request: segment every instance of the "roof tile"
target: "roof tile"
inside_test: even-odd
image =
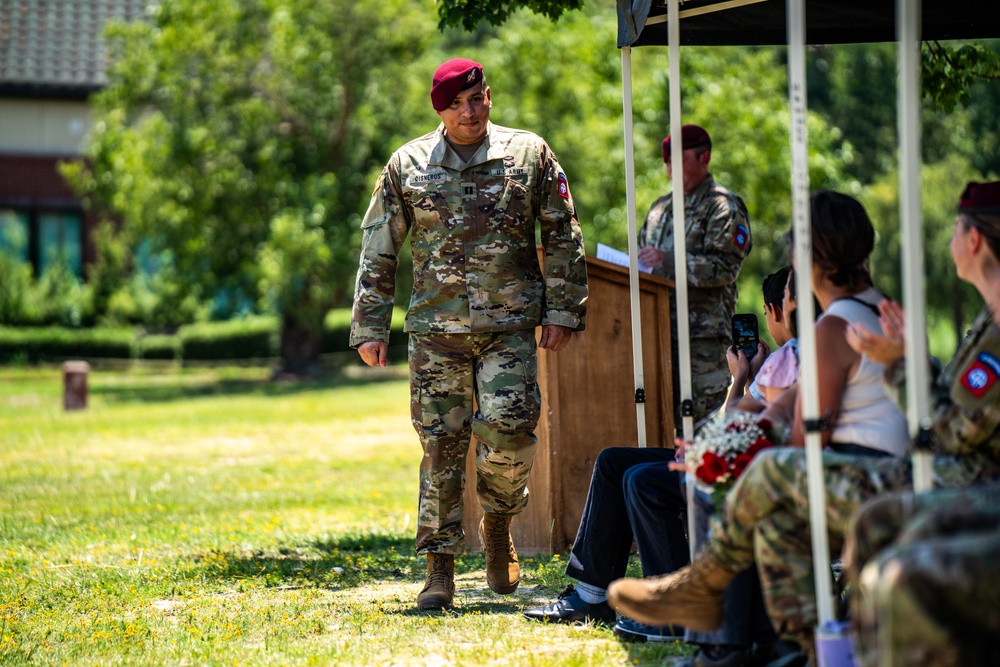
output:
[[[42,95],[47,94],[88,93],[106,85],[106,51],[101,35],[104,25],[111,19],[130,21],[141,19],[150,0],[1,0],[0,5],[0,90],[30,92]]]

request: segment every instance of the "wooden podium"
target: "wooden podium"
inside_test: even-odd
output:
[[[595,459],[602,449],[609,446],[636,446],[638,438],[632,353],[632,332],[628,269],[588,256],[589,299],[586,331],[575,333],[569,345],[557,354],[539,349],[539,382],[542,399],[542,415],[536,431],[538,445],[529,479],[529,504],[511,523],[512,537],[520,554],[566,553],[574,540],[584,506]],[[640,308],[641,312],[647,446],[673,446],[674,425],[671,374],[671,336],[669,291],[673,282],[650,274],[640,274]],[[467,461],[463,524],[470,552],[479,552],[478,525],[483,513],[476,496],[475,443],[473,439]]]

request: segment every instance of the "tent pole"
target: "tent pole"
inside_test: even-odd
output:
[[[818,375],[814,303],[811,297],[812,253],[808,164],[807,113],[807,95],[805,67],[805,0],[787,0],[788,18],[789,103],[791,115],[792,188],[795,248],[797,311],[800,352],[799,396],[805,428],[809,507],[818,619],[820,626],[833,618],[833,607],[829,552],[825,510],[825,486],[823,473],[822,448],[817,379]]]
[[[684,217],[684,171],[678,168],[670,182],[674,208],[674,307],[677,314],[677,358],[673,360],[677,365],[680,382],[681,401],[674,400],[674,405],[680,405],[684,439],[689,442],[694,440],[694,417],[690,408],[693,395],[691,384],[691,321],[688,317],[687,268],[687,221]],[[681,25],[679,0],[670,0],[667,10],[667,51],[670,93],[670,136],[674,138],[670,143],[670,164],[684,165],[684,142],[680,140],[681,134]],[[695,517],[699,511],[695,499],[695,476],[690,472],[685,475],[684,488],[687,494],[688,517]],[[688,546],[693,560],[705,538],[695,530],[689,531]]]
[[[920,180],[921,151],[920,136],[920,34],[921,1],[897,0],[896,7],[899,79],[898,103],[900,220],[903,232],[902,244],[903,258],[903,298],[907,314],[905,335],[906,345],[907,409],[909,430],[914,443],[913,458],[913,487],[917,493],[931,488],[932,467],[930,452],[922,448],[929,425],[929,387],[926,360],[928,356],[925,329],[925,304]]]
[[[638,447],[647,447],[644,402],[639,400],[640,392],[644,392],[644,383],[640,297],[637,253],[638,249],[634,159],[634,138],[632,100],[631,47],[626,46],[621,49],[622,69],[623,105],[627,224],[629,240],[629,286],[631,309],[632,343],[638,441]]]
[[[673,200],[675,283],[675,296],[677,319],[677,332],[679,351],[679,366],[681,402],[692,399],[692,390],[690,352],[690,333],[686,249],[686,223],[684,207],[683,172],[678,169],[671,183]],[[682,117],[680,81],[679,12],[678,0],[670,0],[668,11],[669,104],[670,136],[681,137]],[[683,164],[682,141],[671,141],[671,162],[675,165]],[[683,438],[691,441],[694,436],[694,423],[692,415],[683,415]]]
[[[690,327],[688,299],[686,236],[686,222],[684,208],[683,169],[676,169],[671,181],[674,231],[675,303],[678,349],[678,366],[681,401],[674,400],[674,405],[681,405],[683,438],[691,442],[694,437],[694,422],[692,414],[684,414],[693,397],[692,392],[690,349]],[[682,128],[679,20],[679,0],[670,0],[668,7],[668,59],[670,136],[673,137],[670,156],[672,165],[683,165],[681,132]],[[688,473],[686,477],[686,488],[689,518],[696,516],[695,491],[696,484],[692,474]],[[692,558],[698,552],[700,538],[695,531],[690,531],[689,546]]]

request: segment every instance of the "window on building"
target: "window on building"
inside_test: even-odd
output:
[[[23,261],[29,261],[29,243],[30,221],[27,213],[6,209],[0,209],[0,251],[4,252]]]
[[[43,212],[38,215],[38,275],[42,275],[50,267],[64,262],[77,277],[82,277],[83,242],[83,228],[81,216],[75,212]]]

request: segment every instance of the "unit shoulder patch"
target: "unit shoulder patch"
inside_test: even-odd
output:
[[[963,373],[960,380],[963,387],[976,398],[981,398],[1000,378],[1000,359],[987,352],[980,352],[969,366]]]

